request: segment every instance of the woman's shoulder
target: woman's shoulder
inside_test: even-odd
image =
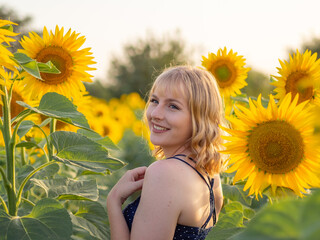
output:
[[[148,167],[146,171],[145,180],[153,179],[158,180],[163,180],[178,179],[180,174],[179,168],[181,168],[177,162],[178,161],[174,161],[171,159],[164,159],[162,160],[158,160],[154,162]]]
[[[145,176],[145,183],[149,185],[150,184],[158,188],[165,188],[166,192],[172,189],[177,193],[177,189],[181,189],[181,191],[191,190],[189,189],[192,185],[196,185],[196,181],[199,177],[195,170],[186,164],[180,161],[173,159],[165,159],[161,160],[158,160],[153,163],[147,168]]]

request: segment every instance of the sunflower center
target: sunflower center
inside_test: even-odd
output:
[[[20,94],[14,91],[12,91],[12,96],[11,105],[10,103],[11,116],[12,118],[17,116],[20,112],[24,110],[24,107],[23,107],[15,102],[18,101],[23,101],[23,99]],[[2,112],[2,108],[0,108],[0,114],[1,118],[3,114]]]
[[[225,61],[221,61],[213,65],[211,71],[215,77],[220,87],[223,88],[227,87],[232,85],[236,78],[234,77],[236,76],[234,66],[229,62]]]
[[[278,121],[265,122],[254,128],[248,139],[248,143],[249,153],[252,160],[258,168],[269,173],[280,174],[289,172],[298,166],[303,158],[304,152],[303,140],[298,130],[297,130],[290,124],[284,121]]]
[[[103,135],[101,136],[105,136],[109,135],[110,131],[110,130],[109,126],[103,126]]]
[[[61,72],[60,74],[42,73],[41,74],[42,79],[44,80],[45,84],[52,85],[60,84],[70,77],[72,73],[73,60],[69,53],[67,51],[60,47],[53,46],[49,46],[49,47],[44,48],[37,54],[36,59],[38,62],[42,62],[47,63],[45,62],[51,61],[57,68]]]
[[[292,73],[287,77],[286,85],[285,88],[287,93],[291,91],[293,98],[298,92],[299,94],[299,98],[298,103],[311,99],[313,96],[313,87],[305,83],[308,81],[308,77],[309,77],[307,73],[303,71],[297,71]]]

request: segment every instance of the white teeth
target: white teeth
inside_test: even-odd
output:
[[[154,125],[154,128],[157,130],[159,130],[162,131],[167,129],[159,126]]]

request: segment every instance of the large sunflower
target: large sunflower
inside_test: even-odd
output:
[[[5,67],[13,71],[14,71],[16,70],[15,66],[17,66],[16,63],[9,57],[13,57],[13,55],[7,48],[9,45],[10,47],[10,42],[12,42],[17,41],[11,37],[18,35],[18,34],[11,31],[7,29],[6,28],[7,25],[17,25],[17,24],[7,20],[1,20],[0,18],[0,65]],[[3,45],[4,42],[7,45]]]
[[[302,102],[306,100],[311,100],[312,103],[318,93],[319,96],[320,69],[320,59],[317,60],[317,52],[311,55],[311,51],[307,50],[302,55],[297,49],[297,54],[289,55],[290,59],[289,62],[279,60],[281,67],[277,68],[279,76],[272,76],[278,80],[278,81],[271,83],[273,85],[277,87],[273,90],[277,93],[275,96],[276,99],[280,99],[280,101],[284,98],[286,94],[290,92],[293,97],[299,92],[299,98],[298,103]]]
[[[299,196],[306,192],[305,189],[315,186],[319,186],[320,167],[319,156],[319,150],[316,146],[316,142],[313,132],[312,120],[310,108],[306,108],[307,101],[298,104],[298,94],[291,103],[291,95],[289,92],[285,97],[278,108],[271,94],[268,107],[264,108],[261,103],[261,94],[255,103],[250,98],[250,110],[242,106],[237,106],[235,112],[238,118],[229,118],[232,122],[232,126],[237,126],[237,130],[233,129],[225,129],[231,136],[224,137],[230,142],[225,143],[226,151],[230,156],[228,165],[232,166],[226,172],[232,172],[237,171],[234,178],[234,182],[241,180],[248,179],[244,187],[244,191],[250,188],[249,194],[255,194],[257,198],[267,187],[271,185],[272,192],[276,191],[277,187],[285,187],[291,189]]]
[[[21,43],[23,49],[19,51],[26,54],[31,58],[35,59],[39,62],[46,62],[50,61],[60,70],[60,74],[41,73],[42,80],[35,78],[28,74],[24,73],[26,87],[28,90],[30,95],[34,97],[38,96],[39,98],[47,92],[56,92],[70,98],[80,97],[85,93],[85,88],[82,82],[91,82],[91,75],[86,72],[89,70],[95,70],[87,65],[95,64],[91,55],[90,48],[79,49],[85,41],[85,37],[83,36],[79,37],[79,33],[71,32],[71,28],[64,36],[64,29],[57,26],[54,34],[51,30],[50,35],[45,26],[43,32],[43,38],[33,32],[29,34],[29,37],[24,37]]]
[[[245,68],[245,60],[242,56],[238,56],[236,52],[234,53],[232,49],[228,52],[225,46],[223,49],[219,49],[217,54],[211,53],[208,54],[208,58],[202,56],[202,65],[209,71],[213,74],[220,88],[221,93],[226,97],[230,96],[234,96],[237,94],[241,94],[240,89],[247,85],[246,81],[248,70],[249,72],[250,68]]]

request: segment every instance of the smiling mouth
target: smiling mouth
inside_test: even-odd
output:
[[[153,124],[153,129],[160,132],[165,131],[170,129],[163,127]]]

